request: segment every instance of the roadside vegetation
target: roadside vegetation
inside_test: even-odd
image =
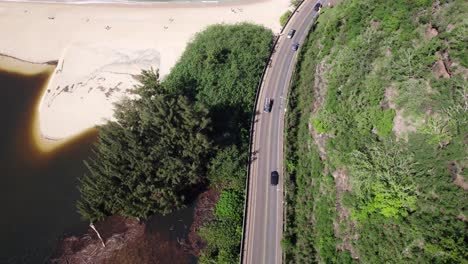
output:
[[[468,4],[464,1],[399,0],[395,1],[345,0],[332,9],[324,9],[302,49],[289,97],[289,105],[286,128],[286,168],[287,220],[283,245],[287,263],[467,263],[466,233],[468,194],[467,155],[468,115],[467,64],[467,18]]]
[[[121,215],[143,220],[156,213],[167,214],[192,202],[201,191],[211,187],[220,193],[220,197],[213,211],[214,219],[200,228],[199,233],[206,243],[205,249],[201,252],[199,263],[237,263],[239,258],[247,162],[250,123],[257,85],[271,48],[273,35],[271,31],[263,27],[249,24],[210,26],[195,37],[169,75],[160,83],[158,73],[151,70],[142,72],[139,78],[141,83],[137,88],[135,98],[126,100],[118,105],[114,120],[99,128],[99,138],[94,155],[87,163],[90,172],[80,179],[81,198],[77,205],[82,216],[91,222],[99,220],[111,215]]]
[[[291,10],[287,10],[280,18],[280,23],[281,27],[284,27],[286,24],[289,18],[292,14],[292,11]]]

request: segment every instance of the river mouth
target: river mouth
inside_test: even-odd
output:
[[[44,70],[22,74],[0,67],[0,90],[1,94],[0,113],[0,204],[3,212],[0,218],[0,263],[48,263],[58,246],[62,238],[73,235],[79,235],[86,232],[88,223],[82,220],[74,204],[79,197],[77,186],[79,177],[87,172],[83,161],[92,154],[92,147],[97,138],[97,129],[91,129],[71,139],[59,143],[45,140],[40,136],[37,120],[37,105],[54,68],[53,66],[44,65]],[[161,239],[169,241],[179,241],[188,235],[193,215],[193,205],[167,216],[153,216],[147,223],[148,234],[161,234],[157,240],[152,237],[152,244],[162,243]]]
[[[37,263],[44,262],[52,252],[57,240],[63,234],[84,231],[86,226],[76,211],[74,203],[79,194],[76,188],[77,177],[85,172],[85,167],[82,160],[91,154],[91,147],[97,136],[96,131],[90,131],[52,151],[46,153],[37,147],[35,136],[36,105],[40,98],[43,89],[51,73],[50,69],[45,68],[41,74],[25,75],[0,70],[0,77],[2,100],[0,107],[0,162],[1,174],[0,197],[0,206],[5,213],[0,220],[1,235],[0,240],[1,251],[0,258],[0,263]]]

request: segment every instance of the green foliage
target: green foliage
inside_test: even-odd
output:
[[[468,52],[466,46],[466,44],[468,41],[467,37],[468,33],[468,21],[464,20],[464,21],[460,26],[455,28],[451,33],[450,31],[450,47],[454,49],[452,51],[451,53],[454,58],[459,61],[462,66],[466,68],[467,66],[468,68]]]
[[[359,219],[365,218],[375,213],[379,213],[386,217],[404,217],[408,215],[408,212],[415,210],[416,198],[416,188],[413,178],[422,176],[414,167],[415,162],[411,154],[407,153],[402,145],[390,140],[386,140],[379,144],[372,145],[364,152],[356,150],[352,153],[351,164],[353,179],[352,177],[353,192],[358,198],[356,217]]]
[[[235,220],[241,223],[242,219],[243,199],[243,194],[232,190],[223,190],[217,203],[215,209],[214,214],[218,219],[229,220]]]
[[[237,25],[217,25],[208,27],[205,31],[197,34],[164,82],[163,88],[166,93],[175,94],[181,93],[195,100],[197,105],[206,105],[209,110],[209,115],[214,126],[209,135],[216,147],[214,156],[208,163],[208,177],[211,187],[222,193],[214,211],[216,220],[205,224],[198,232],[208,246],[201,252],[200,263],[237,263],[239,258],[245,185],[248,156],[247,152],[251,113],[253,107],[257,85],[269,55],[273,37],[272,32],[263,27],[250,24],[239,24]]]
[[[467,135],[468,131],[466,73],[466,1],[398,0],[394,1],[347,0],[322,14],[300,53],[288,101],[286,159],[287,220],[284,237],[286,263],[353,263],[356,256],[361,263],[464,263],[468,260],[466,222],[468,193],[452,181],[456,177],[466,178]],[[396,114],[400,120],[417,130],[406,137],[395,139],[393,124]],[[437,78],[432,70],[433,64],[442,58],[450,74],[450,78]],[[325,175],[338,169],[347,171],[350,185],[344,192],[342,178],[331,179]],[[429,23],[440,33],[429,39],[424,33]],[[313,141],[309,130],[310,126],[323,135]],[[322,83],[319,91],[314,91],[318,72]],[[325,149],[321,146],[319,156],[315,144],[326,139]],[[396,88],[396,95],[388,92]]]
[[[94,222],[112,214],[118,214],[129,217],[146,218],[154,213],[168,213],[183,206],[197,191],[197,187],[210,181],[211,187],[222,193],[214,211],[215,220],[204,225],[198,232],[208,245],[201,253],[200,263],[234,263],[238,262],[242,227],[242,219],[246,173],[249,128],[256,89],[270,52],[273,36],[271,31],[263,27],[245,23],[236,25],[214,25],[197,34],[164,82],[159,84],[159,75],[152,70],[143,71],[138,78],[140,84],[136,91],[136,99],[125,101],[118,106],[115,115],[116,120],[101,127],[94,158],[87,162],[90,173],[80,180],[81,199],[78,203],[79,212],[87,219]]]
[[[242,230],[237,221],[231,220],[227,220],[225,221],[218,221],[210,223],[201,228],[199,234],[207,243],[207,248],[204,249],[199,260],[200,263],[238,263],[239,245],[241,238]]]
[[[218,186],[218,188],[229,188],[238,190],[242,190],[245,186],[246,174],[246,167],[247,153],[244,151],[240,152],[236,146],[229,146],[224,149],[218,152],[217,154],[211,161],[209,168],[208,176],[212,186]]]
[[[373,117],[373,122],[379,136],[384,137],[388,137],[392,134],[393,124],[393,120],[395,116],[395,112],[392,108],[387,110],[376,110],[372,112],[371,113]]]
[[[429,88],[426,83],[422,80],[409,79],[409,80],[400,83],[399,88],[399,93],[397,99],[397,107],[405,110],[406,115],[421,116],[424,114],[424,111],[428,106],[424,104],[428,101],[426,98],[428,94]]]
[[[291,15],[292,15],[292,11],[291,10],[287,10],[283,15],[281,15],[280,19],[280,23],[281,27],[283,27],[287,24],[286,23]]]
[[[243,192],[234,190],[223,190],[217,203],[214,213],[217,219],[217,221],[205,225],[199,232],[200,236],[207,242],[207,248],[203,250],[202,255],[200,259],[200,263],[212,263],[213,261],[216,263],[238,263],[239,245],[242,234],[243,200],[244,202]]]
[[[165,86],[172,91],[183,89],[185,94],[194,94],[198,101],[210,107],[218,107],[223,109],[229,107],[237,107],[250,113],[254,99],[256,86],[266,60],[269,55],[272,42],[272,32],[263,27],[245,23],[231,26],[219,25],[211,26],[196,35],[193,42],[189,43],[179,62],[175,65],[170,74],[166,77]]]
[[[326,133],[327,131],[327,130],[323,122],[320,118],[312,118],[311,121],[312,124],[314,129],[317,133]]]
[[[291,4],[294,8],[295,7],[299,6],[302,2],[304,0],[291,0]]]
[[[209,156],[211,145],[206,133],[209,129],[208,111],[200,105],[196,107],[193,103],[184,96],[158,94],[159,86],[156,74],[144,72],[140,79],[144,82],[136,90],[137,99],[131,100],[126,100],[117,106],[115,114],[116,121],[112,121],[99,128],[100,132],[93,159],[86,163],[90,173],[80,180],[80,189],[82,196],[78,204],[79,211],[85,218],[91,221],[101,220],[106,215],[118,214],[129,217],[146,218],[155,213],[166,214],[184,205],[186,196],[192,189],[203,181],[206,169],[204,160]]]

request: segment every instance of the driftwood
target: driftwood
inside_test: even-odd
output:
[[[95,231],[103,246],[104,248],[105,246],[105,244],[100,234],[95,227],[93,223],[89,223],[91,224],[89,226]]]

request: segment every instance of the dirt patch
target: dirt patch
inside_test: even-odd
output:
[[[327,81],[324,76],[328,68],[324,59],[317,65],[315,74],[314,83],[314,99],[313,103],[312,116],[316,116],[319,110],[323,104],[328,90]],[[322,133],[318,133],[313,127],[312,123],[310,121],[308,125],[309,132],[312,136],[318,148],[321,159],[323,160],[327,159],[326,149],[325,151],[326,142],[329,137],[327,134]]]
[[[325,134],[319,134],[313,127],[312,123],[309,122],[308,124],[309,132],[313,138],[316,145],[318,149],[321,160],[325,160],[327,159],[327,155],[325,147],[326,145],[327,140],[329,137]]]
[[[199,229],[205,224],[215,219],[214,212],[215,205],[219,198],[220,193],[213,189],[209,189],[198,196],[194,212],[194,217],[193,222],[190,228],[190,232],[188,236],[188,240],[189,248],[190,253],[196,256],[199,256],[202,249],[205,248],[206,244],[201,238],[198,234]]]
[[[326,63],[324,58],[317,66],[316,69],[314,81],[314,96],[313,109],[313,113],[316,113],[323,104],[324,101],[328,90],[327,81],[324,76],[326,71],[328,70]]]
[[[432,67],[432,71],[434,75],[438,78],[450,78],[451,76],[448,71],[442,59],[440,59],[436,61]]]
[[[393,87],[388,87],[390,88],[385,89],[384,96],[384,98],[380,104],[381,108],[386,110],[387,109],[396,109],[396,105],[395,101],[397,96],[397,89]]]
[[[413,121],[403,115],[403,111],[401,110],[396,110],[394,120],[393,131],[398,139],[406,139],[406,137],[409,133],[413,133],[417,131],[416,124],[415,126],[415,121]]]
[[[450,70],[449,70],[452,64],[451,60],[450,60],[448,51],[445,51],[441,53],[437,51],[436,55],[438,59],[434,64],[432,67],[432,71],[434,75],[438,78],[450,78],[451,76]]]
[[[464,80],[466,81],[468,78],[468,69],[459,64],[458,62],[454,61],[453,61],[451,65],[451,69],[452,75],[461,75]]]
[[[90,228],[83,236],[71,236],[63,239],[57,251],[56,257],[52,258],[51,263],[63,264],[74,263],[133,263],[190,263],[190,255],[187,253],[175,242],[161,236],[161,234],[148,233],[146,230],[146,225],[137,221],[118,216],[112,216],[101,222],[95,224],[96,228],[100,233],[104,241],[106,246],[103,247],[95,232]]]
[[[453,183],[466,191],[468,191],[468,182],[466,182],[463,176],[463,172],[465,168],[465,166],[458,164],[460,163],[454,162],[452,162],[447,165],[448,169],[452,177]]]
[[[459,174],[457,174],[454,181],[453,181],[455,185],[456,185],[462,188],[466,191],[468,191],[468,182],[465,182],[464,177]]]
[[[341,1],[339,0],[329,0],[328,3],[323,7],[327,7],[332,8]]]
[[[146,233],[143,237],[129,241],[123,248],[116,252],[110,257],[103,260],[102,264],[115,264],[117,263],[122,264],[145,263],[162,263],[160,264],[166,263],[170,264],[177,263],[191,263],[191,257],[177,242],[169,240],[168,238],[159,233],[154,233],[150,234]]]
[[[219,198],[219,192],[213,189],[208,189],[197,197],[195,204],[193,223],[190,228],[190,232],[187,239],[170,239],[169,234],[164,234],[154,230],[144,223],[118,216],[109,217],[104,221],[95,224],[96,228],[99,232],[105,243],[105,247],[103,247],[95,232],[90,227],[84,235],[78,236],[69,236],[62,239],[51,262],[55,264],[86,263],[101,264],[130,264],[137,263],[142,264],[163,263],[176,264],[192,263],[194,256],[198,256],[200,252],[206,245],[198,235],[198,231],[202,225],[214,219],[213,211],[216,203]]]
[[[466,215],[465,216],[463,212],[460,212],[458,216],[457,215],[457,219],[462,220],[460,221],[468,222],[468,219]]]
[[[373,28],[378,28],[380,26],[380,22],[378,21],[371,21],[370,26]]]
[[[431,39],[439,34],[438,30],[431,25],[430,24],[426,27],[425,34],[425,38],[427,39]]]
[[[416,122],[409,117],[405,117],[403,113],[404,111],[400,109],[396,109],[396,99],[398,95],[398,92],[396,88],[391,86],[386,89],[384,95],[384,99],[381,103],[381,107],[385,109],[391,108],[395,110],[395,116],[393,122],[393,131],[397,138],[398,139],[405,139],[408,133],[416,132],[417,128],[416,127]]]
[[[447,27],[446,31],[449,32],[450,32],[456,27],[452,24],[448,24]]]
[[[342,167],[332,173],[335,182],[336,194],[336,202],[335,204],[338,215],[337,222],[334,223],[334,230],[335,236],[342,239],[342,243],[339,245],[337,245],[337,249],[341,251],[346,250],[350,252],[353,259],[359,259],[358,255],[352,244],[353,241],[358,239],[355,231],[356,223],[353,223],[350,218],[350,210],[343,205],[343,196],[345,192],[351,192],[351,186],[349,180],[349,175]]]

